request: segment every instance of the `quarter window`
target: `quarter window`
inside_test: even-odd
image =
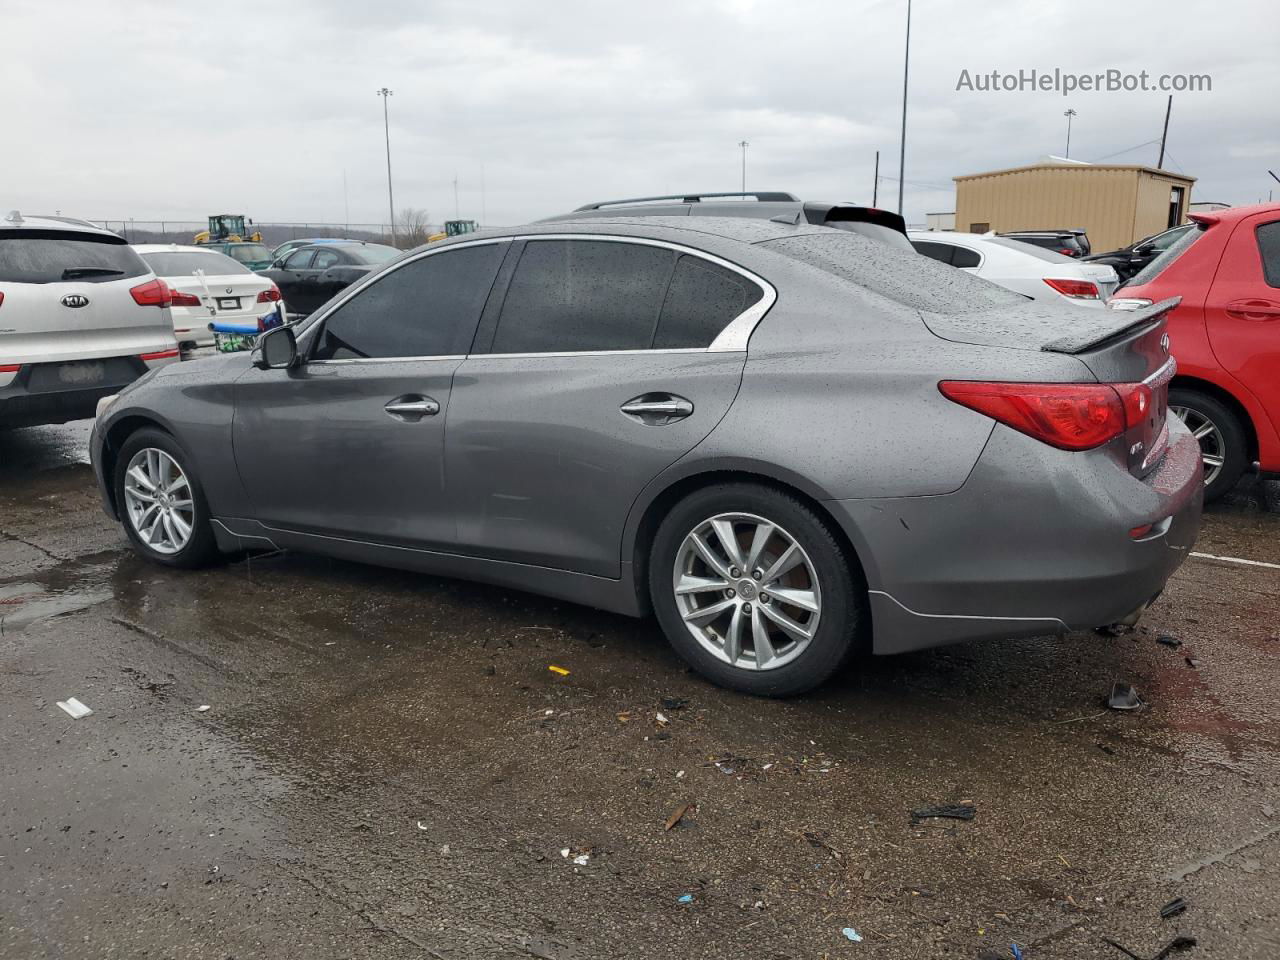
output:
[[[311,269],[323,270],[341,263],[342,258],[337,252],[330,250],[322,249],[315,252],[315,258],[311,265]]]
[[[956,248],[951,245],[932,241],[913,241],[913,245],[917,253],[946,264],[951,264],[953,252]]]
[[[708,346],[728,323],[762,298],[763,292],[757,284],[734,272],[696,256],[682,255],[677,262],[665,300],[652,346],[659,349],[696,348]]]
[[[951,261],[952,265],[958,268],[970,268],[979,266],[981,259],[980,255],[969,249],[955,246]]]
[[[1257,240],[1262,260],[1264,274],[1267,284],[1272,287],[1280,288],[1280,220],[1258,226],[1256,232]]]
[[[326,318],[311,359],[338,359],[423,357],[466,354],[507,244],[493,243],[442,251],[407,263],[366,286]]]

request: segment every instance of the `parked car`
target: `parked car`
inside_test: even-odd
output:
[[[203,248],[222,253],[241,263],[252,271],[259,272],[266,270],[272,263],[272,254],[269,248],[261,243],[248,241],[242,242],[225,241],[201,244]]]
[[[0,221],[0,429],[69,421],[92,416],[99,398],[117,391],[148,371],[172,362],[179,357],[170,316],[168,288],[119,235],[71,218],[24,217],[16,210]]]
[[[350,284],[365,277],[379,266],[400,255],[401,251],[387,245],[357,241],[305,246],[294,250],[261,273],[279,288],[289,313],[298,316],[304,316],[312,312]]]
[[[900,215],[878,208],[822,201],[802,201],[793,194],[779,191],[749,193],[688,193],[587,203],[570,213],[544,218],[541,223],[597,217],[644,216],[727,216],[821,225],[860,234],[908,250],[905,221]]]
[[[253,351],[184,363],[181,377],[158,374],[105,404],[90,441],[105,506],[143,556],[175,568],[207,563],[221,551],[282,547],[502,584],[637,616],[652,610],[677,652],[716,683],[762,695],[796,694],[826,679],[861,642],[882,654],[977,638],[1041,635],[1135,618],[1186,556],[1197,532],[1203,488],[1195,438],[1164,408],[1171,361],[1161,346],[1167,302],[1128,315],[1037,303],[914,253],[844,230],[744,218],[629,217],[562,221],[460,238],[417,249],[341,293],[304,323],[266,331]]]
[[[183,349],[212,346],[215,340],[208,324],[216,320],[235,323],[255,321],[281,299],[280,291],[270,279],[261,276],[233,258],[204,246],[185,246],[174,244],[135,244],[135,249],[152,270],[166,282],[172,292],[171,310],[176,338]]]
[[[300,247],[316,244],[360,242],[344,238],[299,238],[285,241],[274,248],[271,252],[272,264],[282,260],[290,252]]]
[[[1183,299],[1169,318],[1169,334],[1179,368],[1170,392],[1170,405],[1198,437],[1203,455],[1208,499],[1215,499],[1234,487],[1245,470],[1256,464],[1264,472],[1280,471],[1280,204],[1262,204],[1189,215],[1194,225],[1119,290],[1109,305],[1116,310],[1146,309],[1151,302],[1178,295]]]
[[[1183,235],[1194,228],[1194,224],[1186,223],[1169,229],[1153,236],[1148,237],[1116,250],[1084,257],[1083,261],[1113,267],[1122,281],[1129,279]]]
[[[1059,253],[1065,256],[1076,258],[1086,256],[1092,252],[1086,231],[1082,229],[1061,229],[1059,230],[1027,230],[1004,232],[996,235],[1013,239]]]
[[[1033,299],[1058,301],[1081,306],[1100,308],[1118,285],[1119,279],[1112,267],[1086,263],[1046,249],[1002,236],[943,232],[909,231],[908,236],[915,250],[923,255],[966,271]]]

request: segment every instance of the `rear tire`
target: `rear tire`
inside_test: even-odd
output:
[[[697,671],[716,684],[750,694],[779,697],[803,693],[823,683],[846,661],[867,618],[865,584],[826,520],[796,498],[767,486],[732,482],[698,490],[676,503],[658,528],[648,561],[649,589],[657,619],[676,652]],[[726,550],[726,538],[736,545]]]
[[[153,562],[177,568],[194,568],[206,565],[219,555],[210,520],[210,511],[190,457],[173,436],[159,429],[149,427],[137,430],[124,441],[116,460],[114,474],[115,499],[122,524],[135,550]]]
[[[1216,398],[1194,390],[1183,388],[1174,388],[1169,391],[1168,405],[1196,435],[1201,446],[1206,481],[1205,502],[1216,500],[1235,487],[1248,464],[1248,451],[1245,431],[1236,414]]]

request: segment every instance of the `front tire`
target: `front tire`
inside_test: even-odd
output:
[[[210,522],[210,514],[202,487],[194,473],[190,456],[170,434],[155,428],[143,428],[130,435],[123,444],[116,460],[114,483],[116,502],[122,523],[134,549],[150,560],[170,567],[193,568],[205,565],[217,556],[218,550]]]
[[[803,502],[781,491],[755,484],[732,482],[698,490],[676,504],[658,528],[649,558],[649,589],[657,619],[676,652],[697,671],[718,685],[759,696],[787,696],[806,692],[827,680],[846,660],[867,617],[863,582],[828,523]]]
[[[1205,476],[1205,502],[1216,500],[1235,487],[1247,466],[1248,451],[1244,429],[1236,415],[1225,405],[1212,396],[1189,389],[1174,388],[1169,391],[1168,406],[1188,427],[1200,443]]]

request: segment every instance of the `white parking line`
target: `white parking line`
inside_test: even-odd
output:
[[[1207,559],[1258,567],[1280,570],[1280,564],[1238,558],[1221,556],[1197,552],[1191,552],[1190,556],[1203,559]]]

